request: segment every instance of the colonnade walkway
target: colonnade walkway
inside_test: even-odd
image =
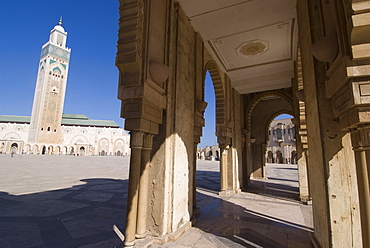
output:
[[[0,154],[0,247],[5,248],[31,247],[40,248],[48,247],[59,248],[70,248],[74,247],[89,248],[122,247],[122,243],[112,226],[124,233],[127,190],[129,157],[79,157],[69,156],[23,155],[17,154],[12,157],[8,154]],[[298,184],[294,175],[298,172],[295,165],[267,165],[268,180],[253,180],[249,191],[229,196],[218,196],[219,182],[218,162],[198,161],[197,182],[197,203],[199,214],[191,228],[177,240],[163,245],[152,244],[148,247],[262,247],[310,247],[310,236],[312,232],[312,215],[310,206],[303,205],[297,201],[297,190]],[[146,241],[142,240],[138,245],[145,246]]]

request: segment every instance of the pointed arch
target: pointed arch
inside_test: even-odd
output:
[[[291,115],[294,116],[293,109],[294,109],[293,105],[293,101],[291,97],[287,94],[283,92],[279,91],[267,91],[265,92],[259,93],[251,102],[247,107],[246,114],[247,114],[246,119],[247,117],[246,125],[246,129],[248,133],[251,131],[251,117],[254,109],[257,105],[259,103],[263,100],[265,100],[269,98],[280,98],[288,102],[291,107],[291,109],[283,109],[276,113],[274,116],[270,117],[269,123],[276,117],[281,114],[286,113]]]
[[[206,64],[204,72],[204,79],[206,71],[209,71],[213,84],[215,93],[216,105],[216,126],[221,125],[225,123],[225,116],[226,102],[225,89],[224,84],[222,78],[222,74],[223,74],[219,69],[215,61],[209,60]]]

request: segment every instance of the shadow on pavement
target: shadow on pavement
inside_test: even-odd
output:
[[[114,247],[120,245],[121,241],[113,230],[113,225],[115,225],[124,233],[127,186],[128,180],[120,180],[100,178],[80,180],[87,184],[74,186],[70,188],[61,189],[31,194],[21,195],[11,195],[5,192],[0,192],[0,247],[4,248],[33,247],[41,248],[48,247],[58,248],[85,247],[84,245],[95,244],[95,247]]]
[[[55,248],[92,247],[100,248],[111,247],[122,247],[122,243],[113,229],[114,224],[124,233],[125,225],[126,204],[128,180],[119,180],[104,178],[83,179],[84,184],[68,188],[23,195],[12,195],[5,192],[0,192],[0,247],[5,248],[31,247],[40,248],[51,247]],[[312,231],[307,227],[253,211],[246,206],[240,206],[214,195],[220,190],[219,172],[209,171],[197,171],[197,186],[204,191],[197,191],[197,205],[200,209],[200,213],[196,221],[195,227],[205,233],[208,238],[229,247],[311,247],[302,245],[309,243],[309,235]],[[262,187],[260,182],[255,182],[255,189],[264,189],[277,186],[266,184]],[[287,188],[282,188],[286,190],[294,190]]]

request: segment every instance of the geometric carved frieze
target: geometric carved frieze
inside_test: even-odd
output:
[[[116,65],[120,72],[120,79],[119,86],[129,86],[141,84],[142,61],[143,39],[144,17],[144,5],[143,0],[120,0],[120,16],[118,40],[117,44]]]
[[[334,95],[333,98],[333,102],[334,110],[337,116],[338,115],[353,105],[353,96],[351,90],[348,88],[343,88],[338,94]]]
[[[158,134],[159,130],[159,126],[158,124],[140,117],[136,117],[138,118],[127,118],[125,121],[125,127],[123,127],[127,130],[136,131],[141,131],[146,133],[157,134]]]
[[[143,118],[158,124],[162,124],[162,109],[157,106],[144,98],[137,98],[135,99],[128,99],[122,100],[121,115],[122,118]]]
[[[370,123],[370,81],[358,81],[354,82],[348,81],[337,93],[333,95],[332,100],[335,116],[340,117],[340,122],[342,130],[343,129],[355,128],[361,125]]]

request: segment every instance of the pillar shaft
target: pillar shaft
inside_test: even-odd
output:
[[[220,168],[220,182],[221,192],[223,192],[227,190],[227,167],[228,157],[227,152],[228,154],[228,149],[224,148],[220,148],[221,155]]]
[[[370,168],[370,142],[369,138],[370,131],[370,127],[361,128],[361,127],[352,133],[352,140],[354,147],[356,163],[356,171],[357,177],[359,198],[361,219],[362,235],[363,247],[370,247],[370,180],[369,176]]]
[[[139,187],[138,210],[138,214],[136,234],[136,238],[144,238],[147,233],[147,215],[148,203],[149,195],[148,197],[149,187],[149,171],[150,157],[152,146],[153,134],[145,134],[144,136],[142,152],[141,153],[141,169],[139,181]]]
[[[130,161],[129,182],[128,189],[127,206],[126,221],[125,242],[125,246],[133,246],[135,242],[135,237],[137,222],[138,197],[139,181],[140,172],[141,164],[141,153],[143,142],[143,138],[144,132],[139,132],[134,131],[130,133],[130,142],[131,154]]]

